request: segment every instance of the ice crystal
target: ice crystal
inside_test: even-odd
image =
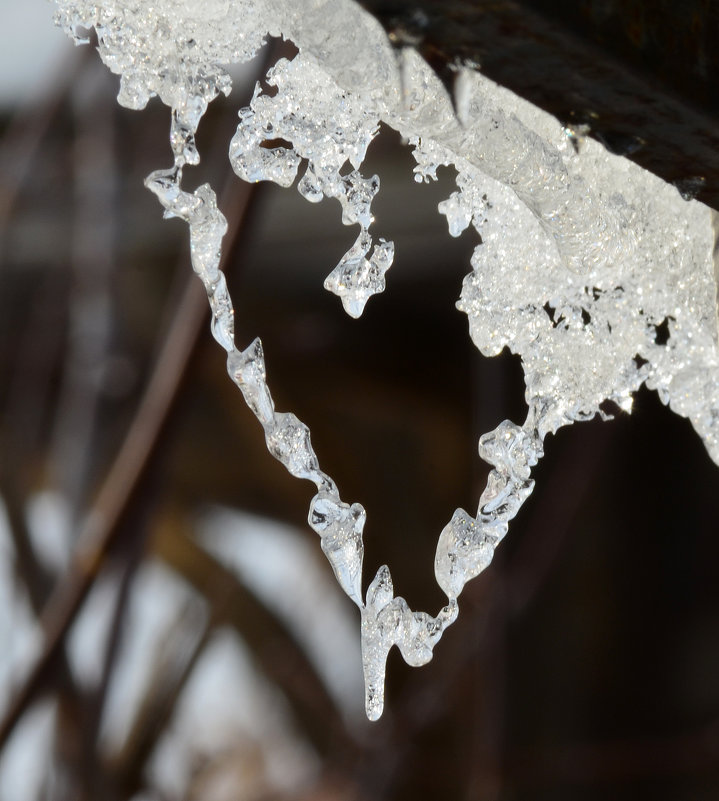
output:
[[[354,245],[342,258],[337,266],[325,280],[324,287],[340,297],[346,313],[355,318],[360,316],[368,299],[373,295],[383,291],[385,287],[384,275],[392,263],[394,252],[394,244],[380,239],[369,260],[365,258],[370,246],[370,236],[363,230]]]
[[[351,505],[341,502],[336,492],[319,492],[312,501],[309,516],[309,525],[321,536],[321,546],[332,566],[339,584],[349,597],[361,608],[362,604],[361,579],[364,550],[362,535],[366,514],[362,506],[356,503]]]
[[[57,22],[79,41],[94,27],[103,61],[121,77],[119,102],[140,109],[155,94],[170,107],[171,168],[153,172],[145,181],[169,215],[189,223],[193,268],[203,282],[212,311],[212,334],[227,353],[227,370],[263,427],[269,451],[294,475],[317,485],[308,518],[343,590],[360,609],[367,715],[375,720],[383,710],[385,658],[395,644],[411,665],[426,664],[444,629],[456,619],[462,587],[491,563],[494,550],[535,485],[530,473],[543,454],[546,435],[567,424],[604,414],[600,406],[607,398],[630,412],[633,394],[643,382],[677,413],[689,418],[715,461],[719,462],[719,360],[711,217],[708,209],[588,139],[579,151],[558,122],[468,68],[459,71],[454,107],[436,76],[410,47],[396,54],[379,25],[351,0],[152,0],[57,0]],[[306,426],[292,414],[274,410],[260,340],[241,351],[235,346],[233,309],[219,262],[226,222],[208,185],[189,193],[182,189],[182,169],[199,161],[194,136],[208,102],[231,87],[222,65],[250,60],[268,34],[293,40],[300,52],[292,61],[281,59],[266,75],[274,94],[257,87],[230,143],[230,164],[241,179],[291,185],[305,164],[297,189],[310,202],[336,198],[345,224],[359,226],[358,236],[325,281],[351,316],[359,316],[370,296],[382,291],[394,251],[392,243],[371,238],[371,203],[380,187],[378,176],[363,177],[359,168],[381,121],[396,129],[414,146],[417,181],[433,181],[440,165],[454,165],[458,189],[439,205],[453,237],[472,225],[481,235],[457,307],[467,315],[471,339],[489,357],[507,347],[522,358],[529,414],[521,425],[506,421],[480,439],[479,453],[492,467],[475,516],[459,508],[440,534],[435,557],[435,577],[449,600],[436,616],[413,610],[396,594],[388,567],[380,568],[362,600],[364,508],[342,501],[334,481],[321,470]]]
[[[325,197],[337,199],[341,203],[342,221],[345,225],[359,224],[361,229],[356,241],[326,280],[323,286],[339,296],[347,313],[355,318],[360,316],[369,297],[385,290],[384,274],[391,265],[394,253],[393,245],[382,239],[369,260],[364,257],[373,245],[369,229],[372,220],[371,203],[379,188],[379,176],[364,178],[358,171],[371,141],[377,132],[379,121],[376,114],[351,105],[347,94],[314,61],[299,55],[291,61],[282,58],[268,73],[267,82],[278,89],[272,97],[262,93],[258,82],[249,107],[240,111],[240,123],[230,145],[230,162],[236,174],[247,181],[270,180],[286,188],[293,183],[303,158],[308,162],[297,189],[309,202],[319,202]],[[268,145],[279,141],[292,142],[292,148]],[[348,162],[353,168],[349,175],[340,172]]]

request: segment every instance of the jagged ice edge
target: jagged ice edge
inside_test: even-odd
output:
[[[385,662],[388,650],[396,643],[409,664],[425,664],[444,629],[457,618],[457,597],[466,582],[490,564],[494,548],[507,531],[507,524],[533,489],[529,471],[541,456],[545,433],[582,416],[581,409],[571,415],[553,409],[544,399],[530,398],[530,413],[522,428],[507,421],[480,439],[480,455],[493,465],[476,519],[459,509],[439,537],[434,573],[449,602],[436,617],[410,610],[403,598],[395,597],[389,570],[382,566],[368,588],[366,605],[361,597],[362,535],[366,515],[360,505],[341,502],[335,483],[319,469],[306,426],[290,413],[277,413],[267,386],[261,343],[257,339],[244,351],[237,350],[234,339],[234,313],[223,275],[219,269],[221,240],[227,226],[211,188],[205,184],[191,194],[180,189],[183,165],[198,163],[193,135],[210,99],[229,87],[220,80],[172,85],[169,98],[162,97],[172,108],[171,144],[176,158],[173,168],[152,173],[146,182],[165,208],[166,215],[183,218],[190,227],[193,268],[204,283],[212,310],[212,334],[227,353],[227,370],[264,428],[268,449],[293,475],[313,481],[318,490],[310,505],[309,519],[343,589],[361,610],[363,663],[368,717],[375,719],[382,713]],[[515,117],[494,109],[494,125],[482,132],[483,172],[509,185],[553,239],[564,262],[577,272],[604,265],[618,254],[607,246],[622,240],[589,193],[576,193],[558,156]],[[379,267],[364,258],[368,251],[369,203],[379,184],[356,173],[350,185],[337,188],[338,171],[311,159],[299,189],[308,200],[319,200],[321,195],[338,197],[343,206],[343,220],[348,209],[349,192],[359,187],[365,209],[348,222],[359,222],[361,230],[358,240],[327,281],[334,290],[361,284],[365,275],[380,287],[381,267],[391,262],[390,248],[379,251]],[[261,164],[257,176],[285,182],[292,169],[292,150],[263,148],[275,164]],[[445,208],[451,228],[455,211],[467,218],[460,196],[454,196]],[[357,316],[364,306],[362,295],[348,301],[339,293],[348,312]],[[231,157],[234,169],[242,175],[243,146],[240,142]],[[252,133],[252,114],[242,118],[234,146],[246,121]],[[255,115],[263,100],[256,91],[251,108]],[[453,135],[439,130],[437,138],[451,144]],[[288,137],[294,141],[299,132],[293,121]],[[421,98],[407,98],[407,105],[423,106]],[[268,139],[282,134],[265,129]],[[453,235],[464,224],[455,220]],[[129,93],[136,108],[143,104]],[[463,303],[474,302],[470,292]],[[273,179],[272,169],[281,168]]]

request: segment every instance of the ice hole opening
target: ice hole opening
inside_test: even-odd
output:
[[[265,149],[270,149],[283,148],[289,150],[294,150],[293,144],[289,141],[280,137],[269,139],[264,139],[258,146]]]
[[[565,319],[563,315],[556,317],[557,309],[547,302],[542,307],[552,324],[552,328],[557,328]]]
[[[352,165],[349,160],[346,160],[342,166],[339,171],[339,175],[342,177],[346,177],[352,173],[354,169]],[[370,148],[372,146],[370,143]]]
[[[267,73],[269,69],[282,59],[292,61],[298,55],[299,50],[291,40],[280,37],[276,37],[268,36],[266,44],[261,50],[259,56],[264,54],[268,62],[265,70],[260,70],[260,76],[257,81],[262,91],[262,94],[268,97],[275,97],[279,90],[277,86],[267,80]]]
[[[599,408],[601,413],[605,419],[610,420],[615,418],[618,416],[626,413],[616,402],[610,399],[606,399],[599,404]]]
[[[653,326],[655,331],[654,342],[660,346],[666,346],[669,340],[671,334],[669,324],[670,319],[674,322],[675,318],[671,316],[667,316],[662,322]]]

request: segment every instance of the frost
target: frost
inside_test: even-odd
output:
[[[461,589],[490,564],[496,547],[533,488],[532,470],[543,456],[546,436],[564,425],[605,414],[599,406],[607,399],[630,412],[633,394],[643,382],[677,413],[689,417],[715,462],[719,462],[719,360],[711,211],[652,176],[587,139],[578,153],[565,129],[556,121],[468,68],[458,73],[456,111],[438,79],[415,51],[405,47],[398,56],[378,24],[351,0],[214,0],[202,3],[191,0],[57,0],[57,22],[79,41],[89,27],[96,30],[101,58],[121,78],[119,102],[141,109],[154,94],[170,107],[171,167],[154,172],[145,180],[169,216],[186,220],[190,230],[192,265],[205,287],[212,312],[212,335],[227,353],[227,370],[264,429],[268,449],[294,475],[316,484],[308,518],[343,590],[360,609],[367,715],[375,720],[383,710],[385,658],[395,644],[410,665],[425,665],[445,628],[456,620]],[[433,181],[440,165],[454,165],[458,189],[439,205],[453,237],[472,226],[481,234],[457,306],[467,315],[471,339],[487,357],[508,348],[522,357],[529,414],[521,425],[507,421],[480,438],[479,453],[492,467],[475,516],[459,508],[440,534],[435,559],[435,577],[449,600],[436,616],[414,611],[395,592],[389,569],[382,566],[362,598],[364,508],[342,501],[335,483],[321,469],[306,426],[291,413],[275,411],[259,339],[241,351],[235,344],[233,308],[219,263],[226,221],[208,184],[190,193],[182,189],[183,169],[199,161],[194,134],[210,100],[231,88],[223,65],[250,60],[268,35],[290,38],[300,50],[293,60],[282,59],[267,72],[268,93],[257,86],[248,107],[241,110],[229,153],[232,169],[245,181],[269,180],[296,188],[309,203],[332,197],[339,202],[343,224],[360,228],[354,242],[324,281],[351,316],[358,317],[371,297],[383,290],[395,247],[387,240],[373,241],[371,204],[380,187],[379,178],[359,171],[381,121],[399,131],[414,147],[417,181]]]

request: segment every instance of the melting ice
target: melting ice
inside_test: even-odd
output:
[[[154,171],[146,181],[168,215],[183,218],[189,225],[193,268],[205,286],[212,312],[212,334],[227,353],[227,371],[264,429],[268,450],[295,476],[316,484],[308,518],[343,590],[360,609],[367,715],[375,720],[383,710],[385,658],[395,644],[410,665],[425,665],[445,628],[456,620],[463,585],[490,565],[494,550],[533,488],[532,469],[543,455],[545,436],[564,425],[593,417],[607,398],[629,412],[633,394],[643,382],[677,413],[689,418],[715,461],[719,462],[719,360],[711,214],[704,205],[683,200],[677,190],[587,139],[578,153],[558,122],[468,68],[459,75],[455,110],[439,81],[415,51],[394,52],[380,26],[351,0],[144,0],[57,0],[56,20],[79,42],[94,27],[102,60],[121,77],[119,103],[139,110],[156,94],[170,109],[171,167]],[[229,148],[230,167],[244,180],[294,184],[307,201],[338,200],[343,223],[358,228],[355,242],[330,271],[324,286],[339,297],[347,313],[358,318],[374,294],[383,291],[394,253],[393,243],[371,237],[371,203],[380,188],[379,178],[360,172],[366,149],[383,121],[414,144],[417,180],[434,180],[438,165],[454,165],[458,190],[438,206],[453,237],[472,225],[481,233],[457,306],[468,317],[471,339],[487,357],[507,347],[522,357],[529,414],[520,424],[506,421],[479,439],[479,455],[493,466],[474,515],[458,508],[439,536],[435,560],[435,577],[449,600],[437,615],[413,611],[395,592],[389,569],[383,565],[362,595],[364,508],[342,501],[334,481],[321,470],[307,427],[292,413],[275,411],[259,339],[239,350],[234,338],[234,311],[219,264],[226,223],[210,185],[190,193],[182,189],[183,169],[199,161],[194,136],[206,107],[218,93],[230,93],[230,79],[221,65],[251,60],[268,35],[291,38],[300,55],[276,63],[266,76],[274,94],[257,88],[247,108],[243,108]],[[669,320],[669,339],[660,345],[655,332]]]

